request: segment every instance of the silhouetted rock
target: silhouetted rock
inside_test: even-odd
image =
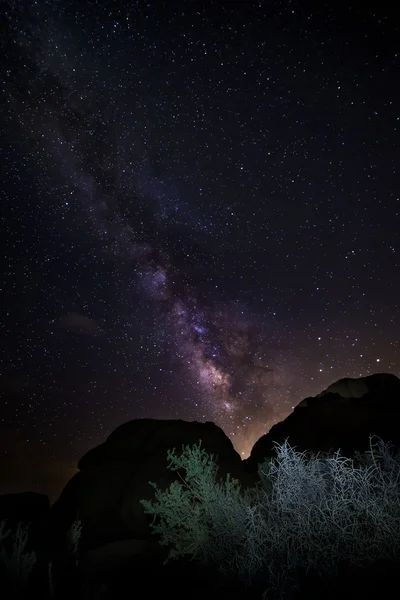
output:
[[[50,509],[50,504],[49,499],[46,495],[33,492],[25,492],[21,493],[16,493],[0,495],[0,521],[7,520],[8,525],[16,525],[20,522],[26,524],[36,522],[46,516]]]
[[[163,565],[167,549],[160,546],[149,525],[153,518],[145,514],[140,500],[154,497],[154,490],[148,483],[153,480],[163,490],[180,475],[167,468],[167,451],[174,448],[179,453],[184,445],[191,446],[201,440],[203,449],[215,456],[221,478],[229,473],[245,486],[254,485],[258,463],[274,454],[274,442],[283,443],[287,437],[290,444],[300,450],[328,452],[340,449],[341,453],[350,456],[357,450],[369,449],[369,435],[375,435],[400,447],[400,381],[395,375],[378,374],[365,378],[340,380],[315,397],[303,400],[285,420],[275,426],[254,445],[250,458],[243,462],[224,432],[213,423],[188,422],[179,420],[137,419],[120,426],[102,444],[88,452],[78,463],[79,472],[68,482],[57,502],[48,510],[47,531],[52,534],[47,538],[43,529],[43,539],[47,539],[41,561],[46,568],[51,557],[54,573],[58,582],[57,600],[68,600],[73,594],[78,581],[90,585],[105,585],[109,590],[104,599],[120,597],[134,580],[137,589],[145,589],[149,597],[172,595],[179,600],[189,597],[198,600],[206,595],[211,600],[226,596],[234,600],[261,598],[261,590],[244,591],[233,577],[223,583],[215,571],[189,561],[176,561]],[[67,553],[66,534],[76,518],[83,520],[84,528],[77,570],[74,555]],[[333,599],[346,597],[346,576],[330,597],[331,582],[321,592],[320,581],[311,579],[303,597],[318,598],[324,595]],[[13,505],[12,496],[32,498],[37,494],[10,495],[5,504]],[[382,571],[382,579],[392,577],[390,565]],[[376,573],[369,565],[368,572],[376,580]],[[368,583],[365,590],[373,589]]]
[[[78,514],[84,524],[83,544],[88,550],[123,540],[155,540],[149,527],[152,518],[145,514],[140,500],[154,497],[154,490],[148,483],[153,480],[162,490],[177,478],[177,473],[167,469],[167,450],[174,448],[179,452],[183,445],[192,445],[202,440],[202,446],[206,451],[214,454],[222,476],[228,473],[245,483],[250,481],[249,475],[244,472],[240,456],[234,449],[231,441],[221,429],[211,422],[201,423],[176,420],[137,419],[126,423],[116,429],[103,444],[89,451],[78,463],[79,472],[68,482],[58,501],[51,507],[51,529],[64,534]]]
[[[249,458],[243,461],[246,471],[256,474],[258,466],[264,459],[275,455],[274,442],[281,444],[288,438],[288,443],[299,451],[309,450],[315,452],[319,451],[326,452],[339,450],[344,456],[352,456],[355,450],[363,451],[369,449],[369,435],[375,435],[396,446],[400,446],[400,380],[394,374],[375,374],[367,377],[357,379],[345,378],[333,384],[317,396],[304,399],[285,420],[274,425],[268,433],[260,438],[254,445]]]

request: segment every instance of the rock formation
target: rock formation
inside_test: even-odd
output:
[[[258,464],[268,457],[274,456],[274,442],[282,444],[287,437],[290,445],[300,451],[306,450],[326,452],[340,450],[343,455],[352,456],[355,450],[369,450],[369,435],[375,435],[388,442],[400,446],[400,381],[394,374],[376,374],[362,378],[356,379],[345,378],[333,384],[317,396],[304,399],[286,419],[273,426],[268,433],[261,437],[254,445],[249,458],[242,462],[249,473],[256,473]]]
[[[48,496],[33,492],[24,492],[22,493],[13,493],[0,495],[0,521],[7,520],[8,526],[15,527],[19,522],[26,523],[34,523],[46,517],[50,509],[50,504]]]
[[[35,494],[19,494],[0,497],[0,520],[7,515],[10,519],[36,522],[37,537],[33,547],[39,550],[42,571],[46,576],[50,558],[61,591],[60,600],[68,600],[74,593],[76,577],[111,585],[109,598],[120,597],[133,582],[140,587],[146,586],[147,596],[154,597],[172,594],[179,600],[185,598],[251,598],[247,593],[241,592],[236,581],[224,582],[224,589],[215,574],[186,561],[174,563],[167,568],[161,564],[167,552],[152,534],[149,525],[152,518],[145,514],[140,499],[153,498],[154,490],[148,483],[153,480],[163,490],[180,475],[167,468],[167,451],[174,448],[179,452],[184,444],[191,446],[201,440],[203,449],[214,455],[221,478],[229,473],[245,486],[256,484],[257,464],[274,455],[274,443],[282,443],[287,439],[293,448],[317,452],[339,450],[350,457],[356,449],[362,451],[369,448],[369,435],[375,435],[400,447],[400,380],[393,374],[376,374],[365,378],[339,380],[317,396],[304,399],[286,419],[276,425],[256,442],[248,459],[243,462],[223,430],[210,422],[202,423],[177,420],[136,419],[121,425],[105,441],[82,457],[78,464],[79,472],[67,483],[58,501],[50,508],[48,498]],[[78,517],[84,525],[77,571],[74,557],[67,552],[66,533]],[[364,589],[372,588],[369,582]]]
[[[232,443],[222,430],[211,422],[202,423],[177,420],[138,419],[126,423],[117,428],[104,443],[88,452],[78,463],[79,472],[69,481],[58,500],[51,508],[52,522],[51,529],[65,532],[77,515],[85,522],[84,544],[88,550],[102,545],[130,539],[139,540],[154,540],[149,527],[150,517],[144,513],[140,500],[153,497],[154,489],[148,484],[153,480],[162,490],[178,477],[176,473],[167,469],[167,451],[175,447],[178,453],[184,445],[193,445],[201,440],[203,449],[215,456],[222,477],[229,473],[242,481],[249,481],[249,475],[244,472],[240,456],[234,449]]]

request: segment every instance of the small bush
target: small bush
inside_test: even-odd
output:
[[[248,503],[246,496],[242,495],[239,483],[228,475],[223,483],[217,481],[217,466],[214,461],[214,457],[201,448],[201,442],[193,447],[185,446],[179,456],[175,454],[175,450],[168,451],[169,469],[175,471],[183,470],[184,475],[178,474],[181,481],[175,481],[164,491],[160,490],[155,483],[149,482],[155,489],[155,500],[141,500],[146,513],[154,516],[151,526],[154,533],[159,534],[161,544],[169,547],[169,554],[167,560],[187,556],[197,559],[204,563],[218,562],[223,569],[236,558],[234,543],[243,538],[247,522]]]
[[[27,585],[29,576],[36,563],[36,555],[34,551],[26,552],[26,547],[28,539],[28,526],[24,527],[22,523],[18,523],[16,531],[6,530],[6,520],[0,523],[0,562],[3,573],[9,583],[15,588],[24,589]]]
[[[389,445],[381,441],[373,445],[370,440],[370,451],[362,455],[358,452],[354,460],[342,457],[336,452],[332,457],[317,455],[305,461],[305,453],[298,453],[286,443],[278,447],[277,458],[267,466],[259,465],[260,475],[272,481],[272,494],[266,498],[263,514],[266,537],[264,552],[278,558],[279,568],[288,575],[300,569],[322,575],[336,575],[341,565],[362,566],[384,559],[400,560],[400,488],[399,484],[400,454],[391,454]]]

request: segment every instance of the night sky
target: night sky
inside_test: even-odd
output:
[[[51,0],[1,2],[1,141],[3,247],[1,452],[2,492],[29,488],[54,494],[73,472],[78,458],[126,420],[147,417],[212,421],[222,427],[244,458],[255,441],[305,397],[317,394],[338,379],[382,372],[400,373],[400,179],[400,27],[393,13],[358,2],[344,8],[333,2],[146,1],[132,2]]]

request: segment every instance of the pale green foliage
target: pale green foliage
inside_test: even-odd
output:
[[[175,450],[168,451],[169,469],[173,471],[184,470],[184,475],[180,477],[181,481],[175,481],[164,491],[160,490],[155,483],[149,483],[156,489],[154,500],[141,500],[145,512],[154,516],[152,526],[153,532],[161,536],[161,544],[169,546],[170,551],[168,558],[176,558],[188,555],[206,562],[220,562],[222,567],[230,557],[227,548],[228,538],[234,542],[243,535],[244,519],[248,507],[240,489],[240,484],[228,475],[224,481],[217,481],[217,466],[214,461],[214,457],[201,448],[201,443],[192,447],[184,446],[180,455],[176,455]],[[226,537],[221,545],[220,533]]]
[[[67,546],[69,561],[69,567],[73,569],[78,567],[80,559],[80,547],[83,525],[82,521],[77,517],[72,523],[65,536]],[[51,561],[48,566],[48,585],[50,598],[55,598],[58,585],[55,585],[53,569],[53,564]]]
[[[50,598],[54,598],[55,594],[54,580],[53,577],[53,564],[51,560],[48,565],[48,576],[49,594]]]
[[[77,565],[79,561],[79,544],[81,539],[83,526],[82,522],[77,518],[72,524],[66,535],[66,539],[68,546],[68,550],[75,559]]]
[[[34,551],[26,552],[26,547],[28,540],[28,526],[24,527],[22,523],[19,523],[15,531],[6,528],[6,521],[1,521],[0,526],[0,571],[19,588],[23,588],[27,586],[29,576],[36,563],[36,554]],[[77,566],[79,559],[79,545],[82,533],[82,522],[77,519],[72,524],[66,535],[69,553]],[[53,574],[53,563],[49,561],[48,568],[48,578],[49,594],[51,598],[55,596],[55,592]]]
[[[0,561],[5,569],[7,576],[13,580],[20,587],[25,587],[27,583],[28,577],[36,562],[36,556],[35,552],[25,552],[28,538],[28,527],[24,527],[22,523],[19,523],[14,533],[12,542],[9,547],[4,543],[12,533],[11,530],[5,531],[5,520],[0,525]]]
[[[236,574],[250,582],[264,581],[275,591],[282,592],[282,588],[299,571],[312,570],[321,575],[335,573],[341,561],[356,565],[367,564],[377,559],[400,559],[400,453],[392,454],[388,445],[380,441],[374,445],[370,444],[370,452],[356,455],[354,460],[343,457],[337,452],[332,456],[297,452],[286,443],[276,446],[276,458],[267,460],[259,466],[260,485],[252,489],[241,490],[239,483],[228,476],[225,481],[217,481],[217,467],[213,458],[201,446],[185,447],[179,457],[173,451],[168,453],[169,467],[172,471],[182,470],[184,474],[164,491],[152,484],[156,491],[154,500],[142,501],[145,512],[154,516],[152,527],[162,543],[170,548],[169,559],[187,555],[218,566],[227,573]]]
[[[5,520],[0,523],[0,543],[1,543],[11,534],[11,530],[9,528],[7,531],[6,526],[6,520]]]

